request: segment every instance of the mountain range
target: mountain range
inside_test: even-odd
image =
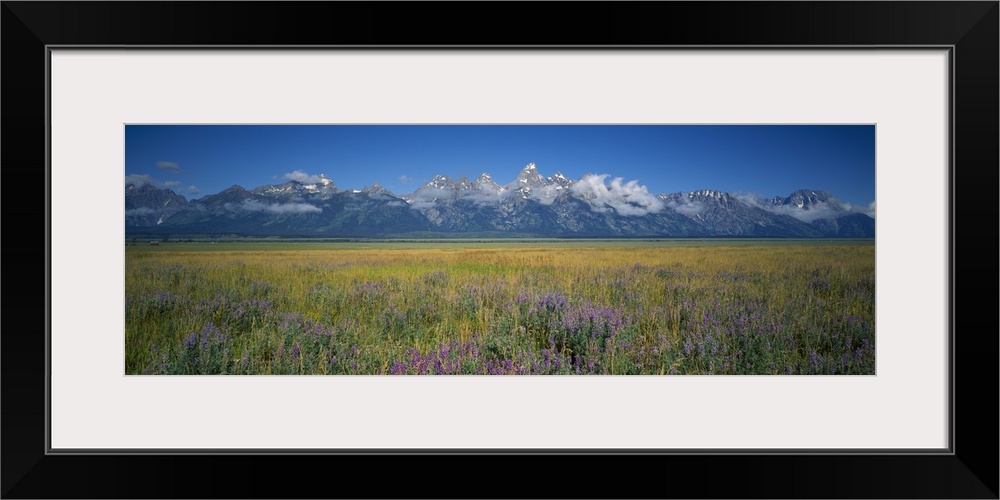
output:
[[[760,198],[709,190],[654,195],[636,181],[606,180],[610,176],[587,174],[574,181],[559,173],[545,177],[532,162],[522,169],[512,182],[501,185],[485,172],[473,180],[438,175],[412,193],[397,195],[376,184],[361,189],[340,190],[330,178],[320,175],[317,182],[292,181],[246,189],[240,185],[190,201],[168,189],[160,189],[146,182],[125,185],[125,234],[205,236],[226,235],[304,237],[408,237],[456,235],[538,237],[703,237],[874,238],[876,221],[869,215],[855,211],[823,190],[800,189],[787,196]]]

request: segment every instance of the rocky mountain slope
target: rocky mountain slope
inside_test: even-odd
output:
[[[219,193],[189,201],[167,189],[145,186],[125,186],[126,230],[162,234],[235,234],[253,236],[377,237],[468,234],[473,235],[559,237],[842,237],[873,238],[876,230],[873,217],[854,211],[825,191],[799,190],[786,197],[756,199],[708,189],[690,192],[651,194],[636,181],[608,180],[608,176],[587,174],[574,181],[559,173],[544,177],[533,163],[523,168],[511,182],[501,185],[485,172],[473,180],[439,175],[409,194],[397,195],[376,184],[359,190],[339,190],[331,179],[321,176],[319,182],[305,183],[294,181],[248,189],[235,185]]]

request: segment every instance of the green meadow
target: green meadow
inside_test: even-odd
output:
[[[318,375],[485,374],[568,375],[875,374],[875,245],[869,240],[457,240],[190,242],[141,243],[125,247],[125,368],[127,374],[314,374]]]

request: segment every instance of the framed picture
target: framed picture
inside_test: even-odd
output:
[[[416,29],[408,23],[417,13],[480,16],[487,8],[470,4],[138,3],[5,2],[3,11],[5,83],[4,113],[8,186],[37,185],[44,171],[44,225],[15,218],[11,253],[36,240],[46,265],[40,290],[7,304],[45,319],[40,326],[8,326],[4,353],[4,453],[3,496],[299,496],[286,480],[246,482],[164,475],[163,467],[237,472],[252,463],[269,477],[290,478],[307,459],[349,473],[388,465],[394,472],[426,459],[455,471],[464,496],[479,484],[472,455],[491,455],[501,476],[546,459],[581,466],[593,459],[612,475],[650,467],[645,485],[558,483],[530,495],[738,497],[997,497],[996,433],[970,423],[971,415],[996,415],[996,400],[972,395],[970,381],[995,380],[995,335],[967,340],[959,331],[995,331],[996,316],[956,305],[959,297],[996,293],[995,287],[957,279],[957,271],[973,264],[969,241],[995,246],[992,216],[962,238],[954,229],[995,210],[997,166],[997,3],[580,4],[581,19],[612,20],[610,41],[568,28],[557,43],[515,44],[516,36],[433,21]],[[816,321],[871,321],[876,339],[834,363],[832,351],[795,349],[784,376],[769,358],[734,369],[727,357],[677,355],[661,373],[637,368],[648,356],[615,365],[611,336],[571,345],[571,315],[559,316],[564,343],[539,352],[463,365],[439,350],[429,351],[415,332],[391,332],[413,343],[411,364],[389,344],[364,345],[384,357],[358,358],[350,341],[336,352],[296,342],[246,353],[244,364],[207,365],[211,349],[225,349],[231,323],[184,323],[194,336],[169,347],[135,335],[170,325],[138,321],[134,300],[177,298],[173,289],[133,289],[144,274],[187,279],[157,263],[138,266],[126,235],[141,234],[143,242],[160,243],[151,216],[152,206],[122,204],[122,184],[212,192],[208,167],[196,168],[180,157],[144,158],[141,134],[183,130],[185,144],[230,142],[227,175],[250,170],[261,144],[290,131],[300,139],[316,127],[348,127],[365,135],[387,127],[450,132],[471,143],[468,127],[517,127],[529,135],[597,130],[628,126],[631,139],[652,127],[858,129],[874,141],[874,172],[841,175],[856,187],[872,176],[875,204],[847,212],[874,218],[873,278],[875,305],[847,297],[843,312]],[[565,182],[596,213],[626,216],[682,201],[649,195],[645,185],[578,173]],[[258,220],[274,214],[296,231],[289,214],[320,214],[326,205],[257,197],[231,201],[221,220]],[[538,293],[522,300],[506,290],[512,309],[521,303],[525,336],[538,335],[536,310],[562,311],[561,295]],[[412,205],[389,219],[407,231],[424,230],[402,218],[443,210],[426,186],[398,199]],[[277,161],[272,185],[316,186],[338,178]],[[403,469],[399,486],[334,485],[336,495],[412,496],[405,485],[422,477]],[[757,209],[786,217],[784,230],[823,232],[830,226],[783,211],[784,202]],[[427,270],[400,293],[433,296],[436,281],[457,277]],[[350,289],[359,302],[390,282],[361,278]],[[7,214],[24,214],[39,195],[17,189]],[[521,373],[525,376],[393,377],[399,373]],[[841,271],[812,277],[811,288],[836,289]],[[510,3],[496,19],[513,23],[532,8]],[[518,495],[521,487],[501,481],[490,495]],[[432,173],[430,169],[392,173],[400,183]],[[425,151],[448,139],[421,132]],[[153,374],[233,373],[253,376],[158,376]],[[188,284],[215,287],[206,270]],[[195,257],[181,252],[172,263],[183,270]],[[324,358],[317,371],[302,368],[312,354]],[[404,193],[385,190],[383,211]],[[713,19],[702,30],[691,32],[693,18]],[[534,13],[536,24],[559,25],[546,14]],[[383,137],[360,140],[403,148]],[[742,478],[736,483],[715,480],[719,473]],[[211,134],[228,126],[239,130],[225,137]],[[705,138],[702,147],[733,148]],[[246,137],[248,124],[268,133]],[[824,148],[799,138],[797,148]],[[416,359],[433,354],[441,367]],[[362,313],[350,324],[368,328]],[[566,308],[586,306],[571,296]],[[206,319],[223,310],[209,304]]]

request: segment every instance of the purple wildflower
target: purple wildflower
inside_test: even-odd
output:
[[[822,357],[817,354],[815,350],[810,349],[809,354],[809,360],[811,367],[816,368],[822,363]]]
[[[390,374],[397,375],[401,375],[406,373],[406,368],[407,368],[406,364],[398,361],[394,361],[390,369]]]
[[[551,312],[560,311],[566,308],[568,301],[566,297],[557,292],[553,292],[542,296],[536,302],[536,308],[549,311]]]

